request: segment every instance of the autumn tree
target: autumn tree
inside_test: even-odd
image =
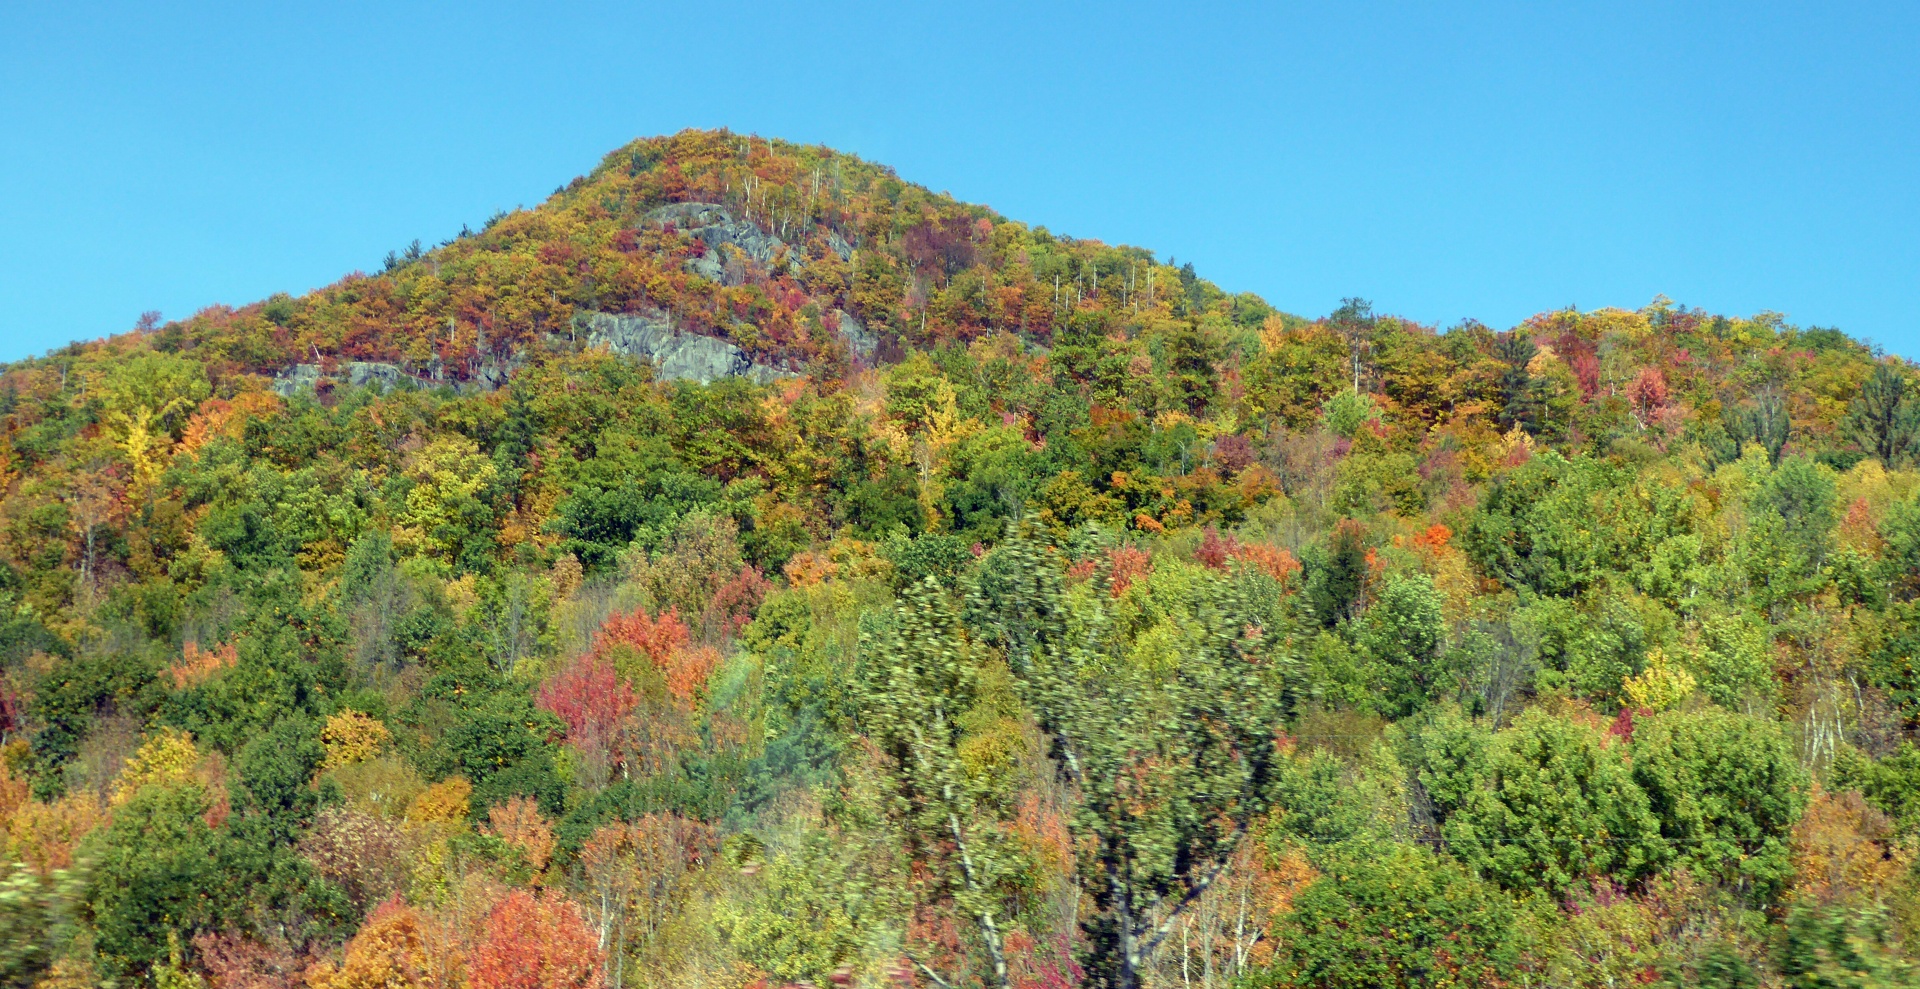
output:
[[[419,914],[396,896],[378,905],[347,946],[343,960],[337,966],[324,960],[306,975],[310,989],[436,989],[442,984],[436,975],[444,967],[434,962]]]
[[[602,826],[584,843],[577,858],[589,916],[609,965],[608,981],[617,989],[625,983],[628,954],[643,951],[681,904],[694,869],[712,857],[718,842],[712,826],[668,812],[644,814],[635,821]]]
[[[604,782],[610,757],[615,750],[616,737],[627,717],[640,702],[631,685],[619,676],[611,663],[596,651],[577,660],[562,670],[540,687],[537,696],[538,706],[558,716],[566,724],[568,740],[579,752],[597,781]]]
[[[576,906],[555,890],[538,895],[514,889],[495,905],[487,917],[482,938],[472,950],[467,969],[467,984],[474,989],[597,989],[602,971],[602,957],[595,934],[589,929]]]

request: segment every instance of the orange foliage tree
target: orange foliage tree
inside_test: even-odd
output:
[[[501,899],[489,914],[481,941],[472,950],[467,971],[469,989],[589,989],[599,984],[603,957],[596,937],[572,902],[551,890],[537,897],[523,890],[514,890]]]
[[[642,607],[629,614],[617,613],[609,617],[596,634],[589,652],[589,660],[613,660],[621,647],[628,647],[644,655],[663,676],[666,686],[676,700],[689,705],[717,667],[721,657],[716,649],[706,646],[690,646],[691,632],[680,616],[676,605],[650,618]]]
[[[523,853],[537,884],[551,859],[554,846],[554,836],[551,824],[539,814],[536,801],[528,797],[516,796],[506,802],[489,808],[490,831]]]
[[[440,969],[432,958],[419,915],[395,896],[378,906],[347,947],[343,961],[337,966],[330,962],[322,962],[309,971],[307,979],[310,989],[409,989],[438,986],[434,973]]]

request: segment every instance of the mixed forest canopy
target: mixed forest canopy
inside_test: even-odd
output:
[[[623,146],[544,202],[304,295],[222,307],[0,368],[0,985],[243,989],[890,986],[974,987],[1909,986],[1920,982],[1920,372],[1837,331],[1677,306],[1546,312],[1512,328],[1420,326],[1352,299],[1320,319],[1286,314],[1145,250],[1062,236],[932,192],[845,153],[724,132],[691,131]]]

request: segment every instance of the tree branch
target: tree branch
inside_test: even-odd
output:
[[[911,954],[903,950],[902,955],[919,968],[938,985],[946,989],[955,989],[951,984],[936,972]]]
[[[1239,822],[1233,832],[1235,842],[1225,844],[1228,854],[1222,856],[1205,878],[1188,889],[1181,899],[1158,927],[1151,938],[1142,949],[1143,957],[1151,954],[1170,932],[1175,921],[1188,907],[1207,891],[1232,861],[1231,849],[1246,832],[1246,822]]]

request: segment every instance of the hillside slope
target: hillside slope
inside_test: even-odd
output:
[[[0,842],[13,866],[0,900],[5,985],[421,986],[944,985],[1813,985],[1840,969],[1896,986],[1920,950],[1920,756],[1910,743],[1920,716],[1920,375],[1835,331],[1654,302],[1639,311],[1547,312],[1513,328],[1419,326],[1352,300],[1322,319],[1296,318],[1137,249],[1063,237],[924,190],[856,157],[718,131],[632,142],[540,205],[329,286],[70,347],[0,373]]]

